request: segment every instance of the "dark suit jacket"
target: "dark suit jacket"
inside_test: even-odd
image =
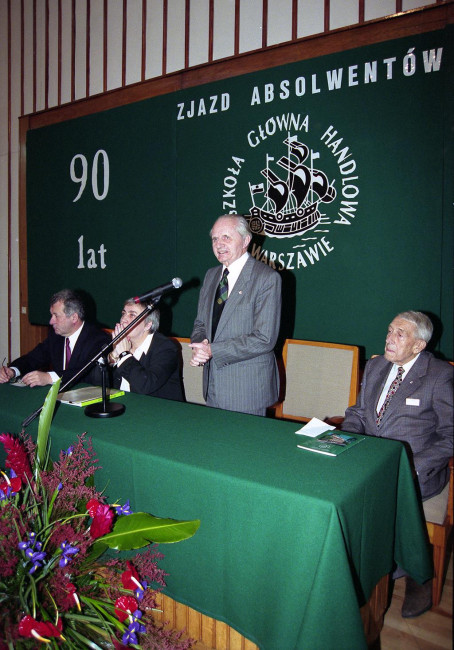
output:
[[[180,377],[180,365],[179,350],[175,343],[159,332],[155,332],[148,352],[142,355],[139,361],[133,357],[126,359],[121,365],[113,370],[113,377],[114,387],[119,388],[121,383],[121,379],[125,378],[130,384],[130,391],[173,400],[183,401],[182,381]]]
[[[55,371],[62,379],[62,385],[70,379],[90,361],[111,339],[109,335],[91,323],[85,322],[74,347],[67,370],[63,370],[65,337],[55,333],[51,326],[47,338],[28,353],[13,361],[10,366],[17,367],[22,376],[34,370]],[[78,381],[93,383],[90,368]]]
[[[211,343],[212,359],[203,367],[204,396],[208,405],[240,412],[264,414],[266,408],[277,401],[279,389],[279,381],[274,349],[279,332],[281,312],[281,276],[268,266],[250,256],[241,272],[225,305],[217,327],[215,338],[211,341],[213,303],[222,268],[218,266],[208,270],[200,294],[197,315],[191,337],[192,342],[202,342],[206,337]]]
[[[424,501],[442,490],[448,479],[448,462],[453,453],[453,367],[445,361],[438,360],[430,353],[423,351],[408,373],[403,382],[393,397],[383,417],[380,428],[376,424],[376,406],[392,364],[382,356],[370,359],[366,365],[359,397],[356,405],[347,409],[342,429],[346,431],[363,433],[403,441],[408,448],[417,473],[422,497]]]

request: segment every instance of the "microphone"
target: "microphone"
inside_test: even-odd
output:
[[[177,289],[181,287],[183,283],[181,278],[177,277],[173,278],[171,282],[164,284],[141,295],[131,298],[136,303],[146,302],[150,300],[152,301],[160,298],[163,294],[168,292],[174,289]]]

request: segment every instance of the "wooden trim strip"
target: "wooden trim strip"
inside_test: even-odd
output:
[[[91,0],[87,0],[86,11],[86,71],[85,94],[87,98],[90,94],[90,66],[91,44]]]
[[[268,0],[263,0],[262,3],[262,48],[266,48],[268,41]]]
[[[324,32],[327,33],[330,31],[330,0],[324,0]]]
[[[76,58],[76,15],[75,0],[72,0],[71,11],[71,102],[75,101],[75,80]]]
[[[24,5],[24,0],[21,0],[21,10],[20,27],[21,49],[21,74],[20,97],[21,115],[25,114],[24,113],[25,101],[25,88],[24,84],[25,64],[25,53],[24,48],[25,38],[24,34],[25,30]],[[9,76],[11,73],[11,61],[9,60],[8,66]],[[11,18],[9,18],[9,30],[10,28],[10,24]],[[9,5],[9,12],[10,10],[10,3]]]
[[[186,70],[189,66],[189,55],[190,33],[191,7],[191,0],[185,0],[185,33],[184,40],[185,38],[184,45],[184,67]]]
[[[358,21],[360,24],[364,23],[365,17],[365,0],[359,0],[358,15]]]
[[[167,65],[167,32],[168,24],[167,26],[168,18],[168,0],[163,0],[163,28],[162,51],[162,75],[166,75]]]
[[[234,54],[236,57],[239,53],[240,28],[240,0],[235,0],[235,5],[234,28]]]
[[[146,39],[147,31],[147,4],[146,0],[142,0],[142,37],[141,60],[141,79],[143,83],[146,77],[146,65],[147,43],[147,37]]]
[[[37,108],[37,53],[36,49],[37,33],[37,15],[36,0],[33,0],[33,4],[32,15],[33,19],[32,28],[32,38],[33,44],[32,48],[33,54],[33,63],[32,67],[33,71],[33,80],[32,84],[33,92],[33,111],[36,112]]]
[[[122,52],[121,56],[122,66],[122,87],[126,87],[126,77],[127,43],[127,0],[123,0],[122,30]]]
[[[8,65],[7,88],[7,121],[8,127],[7,146],[8,150],[7,163],[8,170],[7,175],[7,251],[8,258],[7,263],[7,280],[8,302],[7,347],[8,362],[12,361],[11,327],[12,307],[11,300],[12,274],[11,263],[12,252],[11,245],[12,221],[11,207],[12,207],[11,197],[12,175],[11,139],[12,101],[12,77],[11,73],[12,53],[11,12],[11,0],[8,0],[7,7],[7,49]],[[23,74],[22,77],[22,85],[21,90],[23,103]],[[22,45],[23,43],[23,25],[22,27]],[[22,6],[22,18],[23,16],[23,4]]]
[[[49,0],[45,0],[45,64],[44,62],[45,68],[44,72],[45,78],[45,99],[44,101],[45,109],[48,109],[49,105],[49,69],[50,65],[49,58],[49,19],[50,15],[49,6]]]
[[[103,31],[103,91],[106,92],[107,90],[107,82],[108,62],[108,58],[107,37],[108,31],[107,27],[108,19],[108,5],[107,0],[104,0]]]
[[[58,0],[58,63],[58,90],[57,103],[60,107],[61,104],[62,90],[62,10],[61,1],[63,0]]]
[[[208,41],[209,39],[208,46],[208,61],[210,64],[213,60],[214,38],[214,0],[209,0],[209,34]]]
[[[292,40],[294,41],[297,39],[298,35],[298,0],[292,0]]]

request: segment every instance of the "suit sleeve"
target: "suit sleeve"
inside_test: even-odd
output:
[[[11,362],[10,366],[18,369],[21,375],[24,375],[34,370],[49,370],[51,365],[50,342],[49,335],[45,340],[37,345],[33,350]]]
[[[201,342],[206,339],[211,339],[207,335],[207,331],[208,302],[207,295],[209,282],[208,279],[208,272],[207,272],[199,295],[197,315],[194,324],[192,333],[190,338],[192,342]]]
[[[421,481],[424,482],[441,469],[445,467],[449,459],[453,454],[453,435],[454,431],[453,418],[454,409],[453,396],[453,367],[446,364],[445,371],[440,374],[432,388],[432,400],[435,430],[430,442],[422,451],[415,453],[413,457],[415,468]]]
[[[361,385],[360,393],[359,393],[356,404],[346,409],[344,421],[341,426],[343,431],[355,433],[365,433],[365,411],[366,407],[365,402],[365,395],[367,383],[370,359],[366,364]]]
[[[225,340],[217,340],[210,345],[214,361],[218,367],[248,360],[273,351],[278,337],[281,313],[281,276],[276,272],[269,272],[269,268],[265,267],[264,272],[253,278],[255,292],[252,305],[252,318],[250,328],[239,326],[238,333],[234,333]]]
[[[129,382],[131,391],[136,393],[149,395],[154,393],[164,386],[178,368],[179,363],[178,350],[172,342],[164,339],[159,341],[159,345],[155,347],[152,354],[150,352],[138,361],[134,357],[126,359],[120,366],[114,369],[114,378],[119,379],[124,378]]]

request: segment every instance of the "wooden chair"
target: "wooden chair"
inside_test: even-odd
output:
[[[454,485],[454,461],[452,456],[449,463],[450,473],[449,481],[442,493],[431,499],[424,502],[423,505],[429,539],[433,547],[434,578],[433,581],[432,593],[433,607],[437,607],[440,603],[444,580],[446,559],[448,546],[453,527],[454,518],[453,511]]]
[[[190,338],[180,337],[170,337],[177,344],[181,351],[182,374],[185,397],[187,402],[205,405],[205,401],[203,397],[203,369],[200,367],[194,367],[189,364],[192,354],[191,348],[189,348]]]
[[[337,415],[336,420],[343,419],[346,408],[356,402],[359,386],[359,350],[358,346],[304,340],[286,339],[283,349],[283,360],[286,386],[284,399],[275,406],[275,417],[308,422],[313,416],[323,420]]]

